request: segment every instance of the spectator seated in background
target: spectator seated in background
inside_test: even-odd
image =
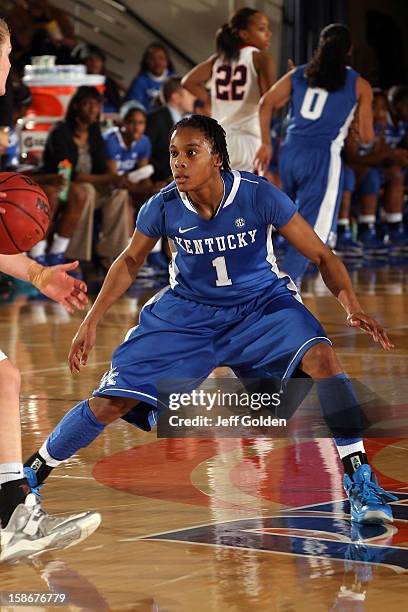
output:
[[[12,124],[9,130],[9,143],[5,152],[4,169],[7,171],[18,171],[20,163],[20,147],[19,138],[16,129],[17,121],[25,116],[31,104],[32,98],[31,93],[29,88],[23,84],[18,82],[10,82],[13,103],[12,114]]]
[[[22,69],[26,63],[31,63],[31,57],[41,55],[56,55],[58,63],[70,63],[71,50],[76,44],[73,25],[65,12],[49,4],[48,0],[26,0],[15,3],[6,18],[10,29],[12,38],[13,54],[18,63],[18,68]]]
[[[354,171],[348,165],[343,165],[342,195],[337,223],[337,239],[335,249],[336,253],[345,258],[352,257],[356,257],[362,255],[362,248],[361,244],[353,239],[352,230],[350,222],[351,209],[351,205],[356,183]]]
[[[102,50],[98,47],[93,45],[87,45],[85,53],[84,62],[86,66],[88,74],[97,75],[105,75],[104,101],[103,108],[104,113],[118,113],[121,105],[122,97],[120,88],[116,81],[106,74],[106,56]]]
[[[345,151],[346,158],[356,174],[356,190],[359,200],[358,238],[367,254],[377,254],[386,253],[389,246],[392,251],[408,249],[408,239],[402,223],[403,211],[404,170],[408,164],[408,151],[402,147],[406,133],[406,124],[403,119],[404,113],[404,96],[398,97],[396,107],[391,113],[385,93],[379,91],[374,94],[373,107],[375,138],[370,145],[361,146],[351,132],[346,142]],[[386,226],[383,233],[388,237],[387,245],[384,241],[384,235],[378,235],[375,226],[379,196],[382,188],[384,188],[384,205]],[[405,100],[408,106],[408,94]]]
[[[90,261],[92,255],[92,247],[94,231],[94,210],[100,208],[102,211],[102,225],[96,248],[96,252],[104,268],[108,267],[112,261],[127,245],[129,236],[128,205],[128,191],[120,188],[124,178],[109,171],[104,142],[99,125],[99,119],[102,103],[101,96],[95,87],[81,86],[75,93],[68,106],[65,119],[54,127],[47,138],[40,172],[58,174],[61,162],[68,161],[72,167],[72,181],[68,191],[67,202],[62,205],[50,251],[49,264],[59,263],[68,258]]]
[[[146,123],[146,113],[139,103],[131,101],[124,104],[121,109],[122,125],[108,130],[104,134],[108,168],[112,173],[123,176],[122,187],[126,188],[132,197],[132,213],[130,223],[130,236],[134,230],[134,208],[138,211],[140,205],[154,193],[153,184],[150,178],[154,170],[150,164],[151,150],[151,144],[149,138],[145,135]],[[136,171],[145,168],[140,172]]]
[[[16,172],[21,171],[20,158],[21,157],[19,136],[16,129],[17,121],[25,116],[31,104],[32,97],[29,88],[18,82],[10,82],[10,91],[13,101],[12,124],[9,130],[9,143],[4,155],[3,166],[5,171],[12,171]],[[42,174],[35,170],[24,168],[24,174],[35,174],[34,178],[43,188],[50,202],[52,213],[54,214],[58,206],[58,193],[63,187],[63,181],[62,177],[55,173],[47,174]],[[43,265],[47,265],[46,256],[47,240],[45,239],[35,245],[29,254],[36,260]],[[75,206],[75,196],[73,192],[70,199]]]
[[[141,60],[139,72],[137,76],[132,81],[126,97],[127,100],[135,100],[141,103],[146,110],[153,107],[159,96],[161,86],[168,77],[174,73],[173,65],[167,50],[162,44],[153,41],[145,50]]]
[[[151,161],[155,170],[152,180],[156,183],[156,187],[160,188],[172,181],[172,177],[169,162],[169,134],[173,125],[185,115],[193,112],[195,98],[181,85],[181,77],[175,76],[171,76],[163,83],[160,94],[163,106],[152,111],[147,116],[147,124],[146,133],[151,142],[152,150]]]

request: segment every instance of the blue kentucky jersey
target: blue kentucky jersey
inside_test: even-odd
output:
[[[5,152],[6,160],[5,167],[8,169],[17,169],[20,159],[20,145],[18,136],[16,131],[14,128],[10,128],[9,135],[9,143],[7,148]]]
[[[329,92],[323,89],[309,86],[305,74],[306,64],[297,68],[292,75],[291,114],[287,130],[286,141],[293,141],[306,146],[326,146],[334,142],[341,148],[357,104],[356,81],[359,75],[352,68],[347,68],[345,83],[343,87],[333,92]]]
[[[224,195],[216,214],[211,220],[206,220],[200,216],[186,193],[179,192],[174,181],[145,203],[139,213],[136,225],[138,230],[149,237],[169,236],[173,255],[170,270],[170,284],[176,294],[201,303],[228,306],[246,302],[267,289],[277,290],[288,282],[288,277],[282,278],[276,264],[272,243],[272,226],[279,228],[287,224],[297,210],[295,205],[286,195],[263,178],[250,173],[233,171],[222,174],[224,185]]]
[[[124,141],[120,130],[116,127],[104,133],[105,147],[108,160],[115,160],[117,163],[117,170],[120,175],[134,170],[139,162],[144,159],[149,159],[151,155],[151,145],[150,140],[145,134],[137,141],[132,142],[129,149]]]
[[[173,73],[167,70],[159,77],[158,77],[148,72],[141,73],[133,79],[129,88],[126,98],[128,100],[135,100],[141,103],[147,111],[152,106],[155,100],[159,97],[160,89],[163,83],[163,82]]]
[[[406,132],[408,128],[408,123],[401,120],[394,123],[390,115],[389,116],[384,131],[384,142],[392,148],[397,148],[404,137]]]

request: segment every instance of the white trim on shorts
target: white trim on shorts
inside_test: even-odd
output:
[[[336,207],[339,192],[342,186],[340,182],[342,166],[341,154],[342,146],[350,124],[353,118],[356,106],[354,105],[345,122],[340,129],[337,137],[332,142],[330,148],[330,160],[325,193],[319,209],[318,215],[314,225],[314,231],[324,243],[327,243],[333,224],[334,217],[337,212]]]
[[[326,336],[317,336],[319,337],[314,337],[309,339],[302,344],[296,352],[295,354],[290,361],[284,374],[282,378],[282,381],[286,378],[292,366],[298,358],[299,354],[304,352],[304,348],[310,343],[319,340],[323,341],[332,345],[332,343],[330,339]]]
[[[92,396],[97,396],[104,395],[118,397],[130,397],[144,401],[150,404],[155,409],[159,403],[167,409],[168,407],[156,397],[136,390],[129,389],[125,389],[113,387],[110,387],[102,390],[97,389],[93,392]],[[115,391],[120,393],[114,393]]]

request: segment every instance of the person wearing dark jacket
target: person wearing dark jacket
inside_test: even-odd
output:
[[[93,226],[94,211],[98,208],[102,208],[102,221],[101,234],[96,249],[105,266],[124,249],[128,242],[128,218],[129,210],[127,190],[120,188],[123,178],[109,171],[105,151],[104,143],[98,122],[101,109],[102,99],[98,91],[92,87],[84,86],[79,88],[70,101],[66,114],[65,120],[57,124],[49,134],[45,147],[41,172],[47,174],[59,173],[62,164],[66,167],[71,167],[71,180],[66,203],[62,210],[50,250],[49,262],[62,261],[65,257],[83,260],[90,260],[92,255]]]
[[[147,114],[147,121],[146,134],[150,139],[152,146],[151,162],[156,170],[151,180],[163,186],[172,180],[169,162],[169,137],[172,126],[186,114],[192,113],[195,99],[188,91],[181,86],[181,77],[175,76],[170,76],[163,84],[161,90],[161,95],[163,106]]]

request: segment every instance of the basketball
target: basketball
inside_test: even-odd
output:
[[[6,214],[0,214],[0,254],[15,254],[28,251],[38,242],[44,238],[48,229],[51,218],[51,210],[47,197],[41,188],[32,178],[13,172],[0,173],[0,191],[7,194],[5,198],[0,198],[0,206],[6,210]]]

